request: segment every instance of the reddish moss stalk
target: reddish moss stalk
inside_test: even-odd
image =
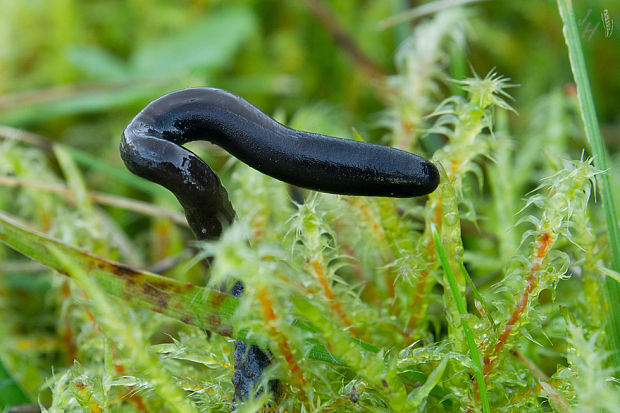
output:
[[[530,269],[530,274],[526,281],[526,288],[523,294],[517,303],[500,336],[491,354],[485,355],[483,372],[486,379],[490,374],[493,368],[500,356],[512,332],[529,304],[531,294],[538,285],[540,269],[551,247],[556,240],[556,236],[547,231],[542,234],[536,241],[537,245]]]
[[[262,306],[264,316],[266,323],[273,335],[277,337],[279,351],[285,359],[289,367],[292,376],[296,378],[300,383],[305,385],[306,383],[299,366],[284,335],[280,332],[274,324],[277,318],[273,309],[273,304],[265,287],[257,292],[257,297]]]
[[[378,239],[378,244],[387,246],[388,244],[385,232],[378,217],[373,212],[369,210],[364,200],[360,198],[348,198],[350,204],[359,209],[362,218],[366,223],[366,224],[371,231]],[[395,290],[394,288],[395,278],[392,271],[389,269],[386,275],[385,284],[389,298],[393,300],[395,296]],[[380,253],[384,263],[387,263],[393,260],[393,257],[383,249]]]
[[[337,315],[340,320],[349,330],[354,336],[358,337],[360,332],[353,326],[351,321],[345,312],[340,302],[335,300],[328,280],[326,276],[324,267],[319,260],[314,260],[312,263],[312,271],[319,281],[323,289],[324,294],[328,301],[330,309]]]
[[[413,299],[410,311],[411,315],[408,324],[407,330],[409,334],[414,330],[418,322],[424,315],[424,305],[427,294],[427,284],[430,273],[429,267],[420,272]],[[435,249],[434,242],[430,233],[430,224],[425,233],[427,240],[425,251],[426,251],[426,261],[429,266],[435,259]],[[439,194],[436,201],[436,207],[434,208],[432,221],[440,231],[443,215],[442,198]]]
[[[426,289],[429,271],[423,269],[420,273],[419,277],[414,294],[412,302],[411,312],[411,316],[408,323],[407,329],[409,333],[416,327],[419,320],[423,315],[422,308],[423,301],[426,294]]]

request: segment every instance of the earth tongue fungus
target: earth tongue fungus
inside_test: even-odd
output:
[[[171,191],[183,206],[189,225],[199,240],[218,239],[224,228],[234,221],[235,212],[218,177],[209,166],[193,153],[181,146],[189,141],[206,140],[220,146],[245,163],[263,173],[288,183],[313,190],[339,194],[367,196],[410,197],[428,194],[436,188],[439,182],[439,173],[433,164],[417,155],[389,147],[327,136],[291,129],[277,122],[244,99],[229,92],[213,88],[187,88],[163,96],[150,103],[132,120],[123,133],[120,148],[121,156],[129,170],[135,174],[159,184]],[[235,345],[233,382],[235,388],[234,401],[247,399],[259,381],[261,373],[270,362],[269,354],[256,346],[237,341]],[[238,297],[243,293],[243,284],[239,280],[228,293]],[[280,384],[276,380],[268,385],[276,398],[280,392]]]

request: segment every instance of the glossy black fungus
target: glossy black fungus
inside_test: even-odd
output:
[[[162,185],[171,191],[183,206],[189,225],[199,239],[217,239],[223,228],[234,220],[235,214],[226,192],[217,176],[206,163],[181,145],[194,140],[207,140],[220,146],[245,163],[266,174],[294,185],[319,191],[351,195],[409,197],[427,194],[433,191],[439,183],[439,173],[432,163],[416,155],[389,147],[336,138],[287,128],[274,120],[245,100],[227,91],[211,88],[189,88],[168,94],[150,103],[132,120],[123,133],[120,146],[121,156],[129,170],[137,175]],[[235,387],[234,401],[246,399],[258,383],[263,370],[270,362],[269,356],[256,346],[236,341],[234,356],[235,368],[233,379]],[[276,380],[269,382],[269,389],[276,398],[280,395],[280,383]],[[238,281],[229,293],[239,297],[243,291],[243,285]]]
[[[282,125],[242,98],[224,90],[209,88],[189,88],[168,94],[152,102],[137,115],[125,130],[121,147],[122,156],[130,169],[138,174],[157,175],[151,168],[158,168],[162,160],[162,152],[152,150],[157,141],[179,145],[196,140],[207,140],[220,146],[245,163],[270,176],[298,186],[324,192],[351,195],[410,197],[428,194],[436,188],[439,182],[439,173],[432,163],[417,155],[385,146],[337,138],[291,129]],[[166,160],[181,171],[187,172],[192,166],[190,151],[165,149]],[[172,186],[178,187],[175,181]]]

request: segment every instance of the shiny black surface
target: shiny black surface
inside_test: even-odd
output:
[[[195,140],[207,140],[220,146],[245,163],[270,176],[295,185],[314,190],[339,194],[398,197],[409,197],[427,194],[433,191],[439,183],[439,173],[432,163],[414,154],[388,147],[332,137],[290,129],[277,122],[245,100],[229,92],[212,88],[189,88],[168,94],[152,102],[137,115],[125,130],[121,146],[121,153],[128,167],[137,174],[150,179],[154,174],[151,170],[156,164],[172,170],[167,175],[174,174],[192,177],[196,163],[189,160],[197,159],[190,151],[169,149],[166,141],[178,145]],[[156,142],[161,142],[161,151],[155,150]],[[139,148],[145,145],[149,145],[148,153]],[[178,189],[178,181],[170,185]],[[197,174],[206,175],[201,169]]]

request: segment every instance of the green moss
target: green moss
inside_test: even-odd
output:
[[[97,45],[72,47],[60,27],[47,43],[40,32],[15,50],[1,78],[16,79],[7,99],[0,101],[0,120],[36,129],[47,138],[11,128],[0,127],[0,241],[61,273],[54,273],[8,248],[0,248],[0,329],[6,382],[25,391],[18,400],[38,400],[51,411],[231,411],[234,338],[268,348],[274,360],[260,380],[280,379],[285,391],[277,403],[266,393],[236,406],[239,412],[261,412],[268,403],[274,411],[339,412],[483,411],[488,400],[489,411],[611,411],[620,403],[608,341],[609,307],[604,291],[612,260],[604,214],[597,202],[594,182],[602,174],[584,152],[585,142],[566,70],[557,71],[555,55],[564,48],[559,32],[540,37],[559,43],[537,75],[521,65],[536,26],[551,19],[549,4],[527,13],[507,3],[444,11],[416,20],[411,34],[398,49],[390,47],[393,33],[369,31],[373,24],[392,13],[387,4],[355,9],[346,1],[334,1],[334,10],[347,10],[342,22],[370,56],[394,55],[394,74],[379,85],[351,62],[301,4],[286,6],[256,1],[216,2],[187,1],[182,9],[161,0],[97,5],[63,0],[50,18]],[[125,172],[116,154],[120,131],[137,109],[152,97],[189,84],[231,85],[247,91],[250,99],[296,128],[344,136],[353,119],[356,139],[380,141],[433,158],[442,173],[440,187],[426,198],[402,199],[339,196],[294,189],[208,147],[196,145],[220,174],[239,218],[216,242],[196,243],[186,226],[168,220],[182,212],[174,199],[160,189]],[[204,43],[201,36],[225,29],[207,24],[222,18],[228,26],[244,25],[207,63],[191,51]],[[30,6],[11,6],[0,22],[12,32],[46,19],[47,3],[35,2]],[[105,82],[86,92],[73,82],[65,91],[35,90],[31,96],[16,92],[72,80]],[[139,66],[136,55],[168,60],[166,73],[148,79],[136,73],[139,67],[152,74],[165,68]],[[242,279],[246,289],[242,299],[222,295],[220,288]],[[90,27],[118,11],[130,11],[100,32]],[[475,74],[451,81],[448,72],[463,74],[465,58],[485,77]],[[140,267],[165,269],[163,277],[105,260],[93,254]],[[157,206],[145,215],[125,198],[138,199]],[[96,142],[83,134],[97,124]],[[138,17],[145,6],[154,26]],[[34,67],[23,76],[17,76],[32,58]],[[170,33],[175,33],[161,50],[156,45]],[[103,202],[95,191],[117,196]],[[544,53],[535,48],[532,59],[544,60]],[[127,15],[139,20],[132,29]],[[2,400],[1,409],[17,402]],[[53,51],[66,50],[67,60]],[[179,51],[174,42],[190,46]],[[302,20],[299,30],[289,23]]]

